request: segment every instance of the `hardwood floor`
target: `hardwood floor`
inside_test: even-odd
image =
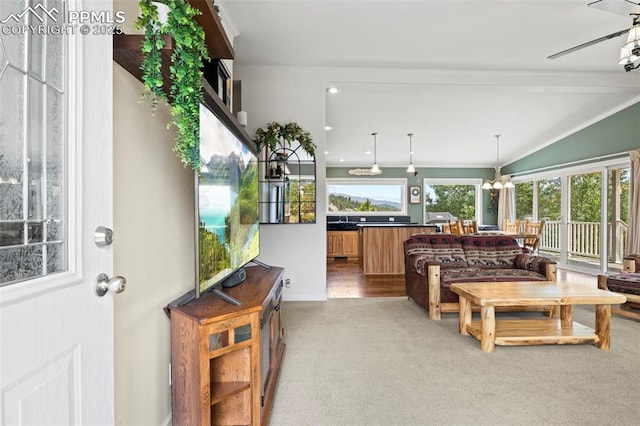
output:
[[[365,276],[361,271],[356,261],[336,260],[327,260],[327,298],[353,298],[376,297],[391,297],[406,296],[404,275],[390,276]],[[568,282],[597,287],[597,276],[558,269],[558,282]]]
[[[327,260],[327,298],[348,298],[381,297],[406,296],[404,275],[390,276],[365,276],[360,269],[357,262],[353,261],[339,260]]]

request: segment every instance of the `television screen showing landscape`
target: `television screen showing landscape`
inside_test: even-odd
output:
[[[206,106],[200,105],[200,156],[201,166],[198,181],[199,245],[199,259],[198,296],[256,257],[259,253],[258,186],[258,175],[257,158]]]

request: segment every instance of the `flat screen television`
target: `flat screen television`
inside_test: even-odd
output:
[[[232,303],[240,303],[222,292],[221,287],[230,287],[243,281],[243,267],[259,255],[258,166],[256,154],[251,150],[206,106],[200,104],[200,169],[196,176],[197,232],[197,275],[196,298],[209,291]]]

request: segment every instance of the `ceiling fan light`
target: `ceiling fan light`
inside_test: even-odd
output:
[[[626,46],[625,46],[621,48],[619,64],[621,65],[625,65],[631,63],[637,59],[637,57],[633,56],[631,52],[631,49]]]
[[[631,44],[640,42],[640,24],[634,26],[629,30],[627,40],[627,46]]]

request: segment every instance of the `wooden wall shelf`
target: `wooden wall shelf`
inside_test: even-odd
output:
[[[191,5],[202,13],[194,18],[203,29],[205,33],[205,42],[209,50],[209,54],[212,59],[234,59],[234,51],[231,43],[227,37],[219,17],[213,6],[213,2],[209,0],[188,0]]]

